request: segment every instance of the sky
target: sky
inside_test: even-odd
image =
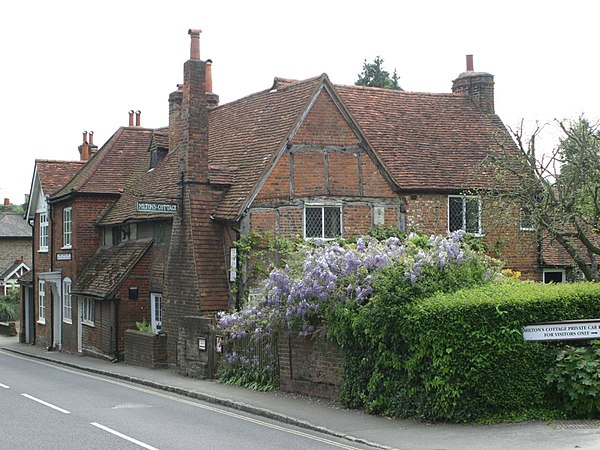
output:
[[[221,105],[270,87],[274,77],[303,79],[326,73],[334,84],[354,84],[364,63],[380,55],[388,72],[397,71],[404,91],[450,93],[452,82],[466,68],[466,54],[473,54],[475,71],[489,72],[495,76],[495,111],[508,127],[517,129],[523,120],[526,136],[539,123],[546,137],[537,144],[551,148],[560,136],[554,120],[574,120],[583,114],[592,121],[600,119],[600,103],[597,19],[600,13],[600,2],[584,0],[507,0],[501,1],[431,0],[360,2],[351,0],[255,1],[107,0],[99,1],[25,0],[3,3],[0,7],[0,127],[3,143],[0,152],[0,198],[19,205],[30,191],[35,159],[78,160],[83,131],[94,131],[94,144],[103,145],[120,126],[128,126],[129,110],[141,110],[141,126],[159,127],[168,125],[168,96],[183,79],[183,64],[189,57],[189,28],[201,28],[200,58],[213,60],[213,91],[219,95]]]

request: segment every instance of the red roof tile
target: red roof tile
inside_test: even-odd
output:
[[[497,141],[508,143],[510,147],[516,149],[502,122],[496,114],[482,114],[466,96],[458,94],[442,94],[416,93],[368,87],[335,85],[336,90],[367,139],[371,147],[380,157],[401,189],[412,190],[448,191],[486,188],[486,180],[479,163],[483,162],[491,149],[499,147]]]
[[[84,166],[73,179],[61,188],[58,192],[54,193],[53,197],[56,198],[73,193],[115,194],[120,195],[123,191],[125,183],[132,171],[132,164],[137,160],[140,153],[144,153],[146,157],[154,130],[138,127],[121,127]]]
[[[141,239],[139,240],[129,241],[116,246],[105,248],[100,248],[78,278],[75,285],[72,289],[72,293],[75,294],[104,299],[110,298],[116,291],[153,242],[152,239]]]
[[[69,161],[47,160],[38,159],[35,162],[42,190],[46,196],[51,196],[59,190],[72,179],[73,176],[85,165],[86,161]]]

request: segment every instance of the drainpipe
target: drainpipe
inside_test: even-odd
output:
[[[30,218],[28,221],[28,225],[32,228],[32,242],[31,246],[32,248],[31,257],[32,269],[31,267],[32,277],[32,292],[33,298],[30,299],[33,305],[35,302],[36,282],[35,273],[36,275],[35,266],[35,256],[36,252],[35,245],[35,237],[34,233],[35,229],[35,217],[32,222]],[[35,317],[35,311],[33,310],[29,313],[30,324],[26,324],[26,328],[31,324],[33,325],[31,330],[32,336],[31,340],[30,345],[35,345],[36,335],[36,330],[35,326],[36,322]],[[27,341],[27,335],[25,339]],[[25,308],[29,306],[28,304]]]
[[[53,272],[54,267],[53,248],[54,227],[53,222],[53,211],[52,204],[48,201],[48,227],[49,231],[48,242],[48,251],[50,258],[50,272]],[[54,295],[52,289],[50,289],[50,333],[50,341],[48,347],[48,351],[52,350],[52,345],[54,341],[54,313],[53,315]]]

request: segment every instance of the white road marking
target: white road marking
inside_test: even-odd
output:
[[[4,384],[0,383],[0,388],[9,389],[9,386],[8,386]]]
[[[158,449],[133,438],[123,434],[119,432],[95,422],[89,423],[93,426],[108,432],[123,439],[133,443],[149,450],[158,450]]]
[[[132,390],[142,392],[199,408],[235,418],[261,426],[281,431],[289,434],[293,434],[307,439],[317,441],[335,447],[342,448],[348,450],[358,450],[358,448],[300,431],[273,424],[257,419],[215,407],[194,401],[176,397],[162,392],[150,390],[133,384],[130,385],[110,378],[105,378],[76,370],[70,369],[55,363],[51,363],[45,362],[28,357],[16,355],[12,353],[7,353],[0,350],[0,354],[2,354],[59,370],[70,373],[116,385]]]
[[[21,393],[21,395],[32,400],[37,402],[41,404],[56,410],[65,414],[70,414],[70,412],[64,409],[49,403],[37,398],[27,394],[23,393]]]

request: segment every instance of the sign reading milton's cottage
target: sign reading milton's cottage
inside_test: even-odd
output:
[[[178,209],[177,203],[155,202],[144,202],[138,201],[137,204],[136,209],[138,212],[157,213],[177,213]]]
[[[583,320],[579,321],[550,322],[532,325],[523,327],[523,336],[526,341],[544,341],[567,340],[577,340],[596,339],[600,338],[600,321],[596,320]]]

